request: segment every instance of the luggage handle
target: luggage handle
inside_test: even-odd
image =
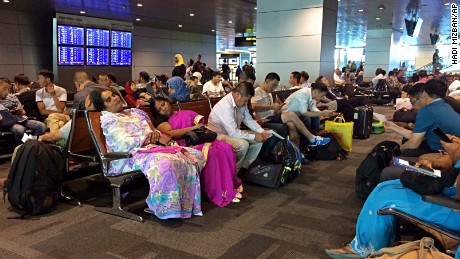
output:
[[[333,122],[338,122],[336,121],[340,119],[341,121],[341,123],[346,123],[346,122],[342,114],[343,113],[339,113],[334,119]]]

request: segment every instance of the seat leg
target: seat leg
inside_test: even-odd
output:
[[[121,205],[121,195],[120,188],[118,187],[112,187],[113,189],[113,202],[112,207],[108,208],[109,207],[96,207],[97,211],[125,218],[134,220],[140,222],[144,222],[144,221],[143,217],[137,215],[131,212],[124,210]]]
[[[71,196],[65,194],[62,187],[61,186],[61,191],[60,196],[65,203],[80,207],[82,207],[82,205],[80,201],[78,199]]]

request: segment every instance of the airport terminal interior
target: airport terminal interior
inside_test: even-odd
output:
[[[402,253],[410,251],[398,241],[412,242],[413,258],[420,258],[417,253],[428,252],[435,258],[460,258],[460,100],[460,66],[458,62],[458,0],[169,0],[44,0],[40,1],[0,0],[0,192],[4,198],[0,203],[0,258],[362,258],[382,256],[384,247]]]

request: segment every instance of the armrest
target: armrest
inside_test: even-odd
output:
[[[427,202],[442,206],[457,210],[460,210],[460,200],[455,199],[446,197],[439,195],[424,195],[421,199]]]
[[[108,160],[116,160],[120,159],[129,158],[132,156],[129,152],[112,152],[104,155],[104,157]]]

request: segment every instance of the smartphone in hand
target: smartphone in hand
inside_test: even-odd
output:
[[[438,127],[436,127],[433,131],[441,140],[448,143],[452,143],[452,140]]]

